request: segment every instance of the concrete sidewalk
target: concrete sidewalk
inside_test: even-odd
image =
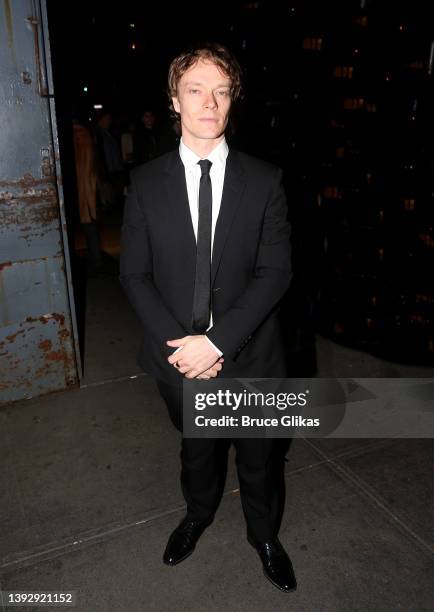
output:
[[[14,405],[0,413],[3,442],[0,450],[2,499],[0,548],[1,552],[1,586],[3,590],[76,590],[79,611],[138,610],[286,610],[431,610],[434,599],[434,540],[432,479],[434,456],[431,440],[296,440],[289,453],[286,473],[287,501],[281,536],[293,560],[300,588],[295,594],[281,594],[263,578],[259,561],[244,537],[245,531],[232,455],[226,491],[215,522],[202,537],[194,555],[176,568],[164,567],[161,558],[168,535],[184,514],[183,503],[179,488],[179,435],[172,429],[153,382],[145,376],[52,395]]]
[[[245,531],[232,450],[225,493],[214,524],[203,534],[192,557],[173,569],[162,564],[162,555],[168,536],[185,512],[179,485],[179,434],[173,429],[153,381],[135,368],[133,338],[125,339],[125,327],[135,329],[112,280],[93,279],[89,295],[89,315],[97,321],[88,328],[88,349],[96,360],[83,388],[11,404],[0,411],[0,486],[2,491],[0,513],[0,585],[2,590],[49,591],[77,591],[77,611],[90,612],[161,610],[318,611],[432,611],[434,602],[433,445],[432,440],[296,440],[291,447],[286,466],[287,501],[280,537],[292,558],[299,588],[292,594],[279,593],[263,576],[259,560],[245,539]],[[428,370],[398,367],[318,339],[320,375],[329,376],[339,366],[338,376],[433,376]],[[103,320],[112,311],[121,313],[108,332]],[[109,346],[114,347],[110,358],[106,356]]]

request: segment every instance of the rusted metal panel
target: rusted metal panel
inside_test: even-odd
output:
[[[0,327],[18,324],[30,316],[34,318],[47,313],[64,313],[65,307],[63,257],[47,257],[36,260],[6,263],[0,265],[0,294],[2,298],[0,302]]]
[[[51,76],[48,36],[44,1],[19,0],[5,1],[0,6],[0,124],[3,128],[0,143],[0,403],[36,395],[76,384],[79,376],[75,320],[70,283],[66,233],[64,229],[63,198],[58,160],[58,149]]]
[[[0,396],[10,401],[42,394],[74,385],[76,379],[75,362],[73,355],[71,335],[64,314],[52,312],[48,314],[35,317],[28,316],[18,324],[0,327],[0,360],[3,365],[0,381]]]
[[[59,209],[57,193],[54,181],[50,184],[44,179],[35,179],[28,173],[21,179],[8,182],[4,180],[0,181],[0,262],[33,259],[41,257],[56,256],[62,253],[62,244],[59,233]]]

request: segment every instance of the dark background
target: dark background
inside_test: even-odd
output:
[[[206,40],[224,43],[235,53],[245,73],[245,98],[236,116],[237,129],[231,144],[245,151],[278,164],[284,171],[293,237],[295,279],[282,308],[288,345],[305,370],[315,368],[314,333],[319,332],[335,340],[390,360],[411,364],[434,363],[433,273],[434,256],[432,163],[433,153],[433,104],[430,50],[434,34],[428,13],[429,3],[372,1],[314,2],[310,0],[285,2],[158,3],[125,1],[121,3],[79,2],[69,5],[49,0],[48,5],[57,109],[66,187],[71,146],[71,104],[77,104],[92,119],[96,103],[112,110],[119,125],[136,118],[144,108],[153,107],[161,125],[168,120],[166,78],[171,59],[192,43]]]

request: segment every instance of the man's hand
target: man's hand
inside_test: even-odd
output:
[[[222,357],[210,368],[201,374],[196,377],[196,379],[203,380],[208,380],[211,378],[215,378],[222,369],[223,367],[224,358]]]
[[[219,357],[216,351],[207,340],[204,335],[196,335],[167,341],[167,345],[176,348],[183,347],[178,351],[170,356],[167,361],[172,365],[177,364],[177,368],[180,373],[185,374],[186,378],[195,378],[208,370],[218,361]]]

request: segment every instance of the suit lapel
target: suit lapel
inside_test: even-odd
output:
[[[166,186],[167,196],[170,214],[170,227],[176,235],[181,236],[185,245],[186,253],[186,262],[195,263],[196,255],[196,241],[190,213],[184,166],[177,150],[170,155],[166,171]]]
[[[224,182],[221,205],[219,214],[216,225],[213,245],[211,277],[211,286],[213,285],[228,234],[231,228],[235,214],[241,201],[241,196],[245,185],[244,174],[237,152],[230,149],[226,162]]]

